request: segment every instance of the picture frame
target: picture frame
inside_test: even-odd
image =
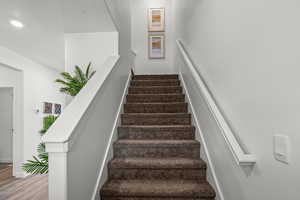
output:
[[[154,33],[156,34],[150,33],[152,34],[149,34],[148,44],[149,52],[149,59],[164,59],[165,57],[165,34],[163,33]]]
[[[165,9],[163,8],[149,8],[148,11],[148,31],[151,32],[164,32],[165,30]]]
[[[62,110],[62,105],[60,104],[54,104],[54,114],[59,115],[61,114]]]
[[[52,112],[53,108],[52,110],[53,104],[48,102],[44,102],[43,111],[44,114],[52,114]]]

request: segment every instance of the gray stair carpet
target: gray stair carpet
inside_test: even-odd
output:
[[[124,107],[124,112],[121,117],[121,125],[118,129],[118,140],[113,144],[114,152],[114,157],[108,164],[108,179],[101,189],[100,194],[102,200],[214,200],[216,195],[214,190],[206,179],[206,164],[200,157],[200,144],[195,138],[195,128],[192,124],[191,119],[191,115],[188,111],[188,105],[185,101],[185,97],[177,74],[171,74],[167,75],[136,75],[132,78]]]

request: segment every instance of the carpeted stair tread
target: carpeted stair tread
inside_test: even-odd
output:
[[[179,79],[179,78],[178,74],[158,74],[156,75],[134,75],[132,79],[135,80],[159,80],[163,79],[161,80],[172,79]]]
[[[114,159],[110,161],[109,166],[112,168],[121,168],[121,169],[125,168],[132,169],[130,168],[155,169],[195,169],[199,168],[202,169],[206,169],[206,164],[203,160],[199,159],[174,158],[121,158],[114,158]]]
[[[113,145],[114,149],[114,153],[115,157],[121,158],[136,157],[140,157],[147,158],[145,157],[154,158],[168,158],[172,157],[181,158],[191,158],[195,159],[200,157],[200,143],[195,140],[118,140]]]
[[[185,113],[126,113],[121,115],[122,126],[123,125],[190,125],[191,123],[191,114]]]
[[[180,81],[175,79],[170,79],[168,80],[135,80],[131,81],[131,86],[137,86],[141,87],[146,86],[178,86],[180,85]]]
[[[194,126],[190,125],[159,125],[161,126],[153,125],[132,125],[126,126],[122,125],[124,126],[120,126],[120,128],[134,128],[141,129],[145,128],[149,129],[147,128],[156,129],[167,129],[171,128],[174,129],[178,129],[182,130],[183,129],[187,129],[194,128]]]
[[[212,199],[215,197],[215,193],[212,187],[208,183],[204,181],[202,182],[182,180],[161,181],[149,180],[151,181],[143,180],[111,180],[106,183],[103,187],[101,191],[101,195],[105,197],[105,196],[126,197],[152,197],[150,198],[157,197],[170,197],[177,198],[184,197],[197,199],[196,198],[204,198]]]
[[[185,95],[183,94],[129,94],[126,96],[127,102],[128,103],[166,103],[171,102],[169,103],[180,102],[184,102],[185,98]]]
[[[158,146],[163,147],[172,146],[177,145],[175,146],[186,145],[200,145],[199,141],[195,140],[118,140],[118,141],[114,143],[117,145],[132,145],[145,147],[150,146]]]
[[[108,163],[108,179],[100,191],[101,199],[104,200],[215,200],[215,193],[213,188],[207,181],[206,173],[207,165],[200,157],[201,143],[195,139],[196,128],[192,125],[192,117],[188,110],[188,105],[185,101],[185,95],[181,86],[178,74],[162,74],[160,75],[133,75],[124,106],[124,112],[121,116],[121,124],[118,128],[118,138],[113,145],[113,158]]]
[[[122,126],[118,127],[118,133],[119,139],[162,139],[160,140],[169,139],[176,139],[178,140],[183,139],[181,140],[188,139],[194,139],[195,137],[195,128],[194,126],[186,125],[173,125],[165,126],[167,125],[159,126],[136,126],[132,125],[134,126]]]
[[[178,94],[182,93],[182,87],[180,86],[161,86],[143,87],[131,87],[133,86],[129,87],[128,92],[130,94]]]
[[[124,106],[124,112],[127,113],[187,113],[188,111],[188,104],[186,103],[180,102],[178,103],[126,103]]]
[[[198,159],[176,158],[137,158],[132,157],[128,158],[115,158],[109,162],[109,179],[128,180],[194,180],[201,181],[206,180],[206,165],[204,161]]]

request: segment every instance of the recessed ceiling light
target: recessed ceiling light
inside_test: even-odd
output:
[[[24,25],[21,21],[15,20],[10,20],[10,24],[15,27],[17,28],[21,28],[20,29],[24,27]]]

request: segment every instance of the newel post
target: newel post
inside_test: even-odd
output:
[[[48,192],[49,200],[67,200],[67,165],[68,147],[68,143],[46,143],[46,150],[49,154],[49,163],[48,184]]]

